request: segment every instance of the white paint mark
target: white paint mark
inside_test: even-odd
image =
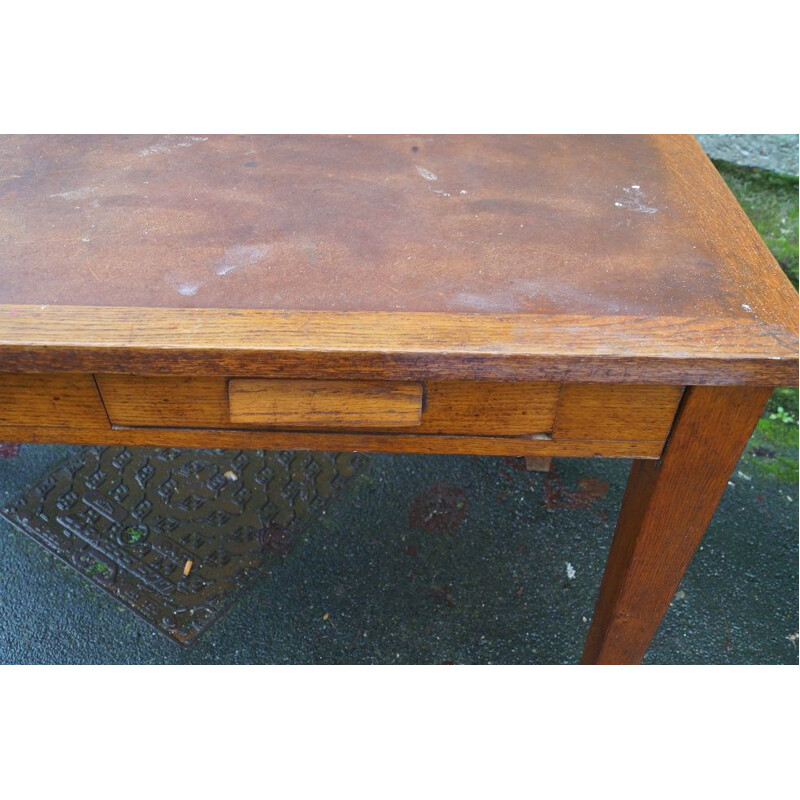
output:
[[[184,148],[192,147],[194,143],[207,141],[208,137],[190,136],[184,136],[180,137],[166,137],[167,143],[158,143],[150,146],[139,151],[139,157],[145,157],[155,154],[167,154],[171,152],[173,147]]]
[[[217,275],[222,276],[242,267],[250,266],[264,260],[273,248],[269,245],[263,244],[258,245],[237,245],[227,249],[224,256],[215,266],[215,271]]]
[[[51,198],[62,198],[68,200],[76,200],[86,198],[98,188],[91,185],[91,187],[84,187],[74,190],[50,195]]]
[[[426,180],[430,181],[434,181],[438,180],[438,176],[434,173],[418,165],[416,168],[420,176]]]
[[[146,157],[152,154],[166,154],[171,152],[171,148],[170,148],[163,144],[156,144],[148,147],[144,149],[139,151],[139,157]]]
[[[224,477],[230,481],[234,481],[238,480],[238,475],[233,470],[229,470],[224,473]]]
[[[459,194],[463,196],[468,194],[468,191],[463,189],[461,190],[460,190]]]
[[[569,580],[573,580],[576,576],[576,570],[570,562],[566,562],[566,575]]]
[[[749,482],[753,479],[751,477],[741,472],[742,471],[737,471],[738,476],[747,481]]]
[[[654,206],[647,204],[652,202],[645,195],[639,185],[633,185],[629,187],[623,187],[622,191],[625,193],[626,197],[613,203],[616,207],[625,208],[634,212],[650,214],[657,213],[659,209]]]
[[[194,143],[207,141],[207,137],[187,136],[183,137],[181,141],[177,143],[177,147],[187,148],[192,146]]]
[[[444,190],[434,189],[430,187],[429,186],[429,190],[438,195],[445,197],[449,197],[452,195]]]
[[[746,311],[749,313],[754,313],[752,308],[750,305],[746,304],[742,304],[741,307]]]
[[[183,283],[185,284],[180,284],[176,287],[178,292],[184,296],[192,296],[196,294],[199,288],[199,284]]]
[[[500,293],[496,296],[492,295],[483,295],[475,293],[465,292],[459,292],[452,298],[457,305],[484,312],[508,310],[508,306],[511,301],[505,293]]]
[[[81,241],[84,243],[88,243],[90,242],[90,238],[88,237],[83,237]]]

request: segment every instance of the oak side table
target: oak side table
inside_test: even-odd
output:
[[[634,460],[582,662],[639,663],[706,528],[773,387],[798,382],[797,295],[701,148],[691,136],[402,136],[33,136],[0,138],[0,441],[228,448],[315,449],[546,457],[620,457]]]

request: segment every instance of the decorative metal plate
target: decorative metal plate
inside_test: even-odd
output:
[[[220,616],[240,591],[270,564],[290,552],[301,533],[364,466],[367,458],[353,453],[314,453],[302,451],[248,451],[91,447],[64,464],[14,502],[0,510],[2,516],[175,641],[188,646]]]

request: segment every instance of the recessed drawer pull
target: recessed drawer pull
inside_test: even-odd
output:
[[[423,386],[416,382],[329,380],[232,379],[228,386],[230,421],[234,423],[285,426],[310,426],[359,428],[406,427],[421,424]]]

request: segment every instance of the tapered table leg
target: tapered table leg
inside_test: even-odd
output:
[[[656,461],[637,460],[633,463],[593,618],[581,663],[631,664],[640,662],[714,513],[729,478],[771,394],[771,388],[751,387],[688,387],[661,458]]]

